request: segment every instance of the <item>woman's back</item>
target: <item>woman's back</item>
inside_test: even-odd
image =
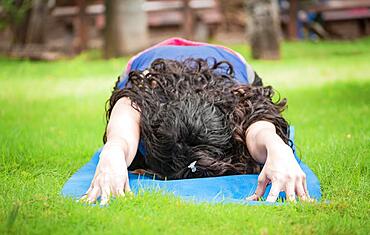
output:
[[[211,64],[212,60],[221,61],[226,61],[230,63],[234,69],[234,78],[242,84],[251,84],[254,80],[255,74],[252,68],[240,54],[228,48],[221,46],[203,43],[194,42],[178,38],[171,38],[156,45],[146,50],[131,58],[119,84],[119,88],[123,88],[127,82],[128,75],[130,71],[140,70],[142,71],[150,67],[151,63],[158,58],[179,61],[183,61],[189,58],[209,60]]]

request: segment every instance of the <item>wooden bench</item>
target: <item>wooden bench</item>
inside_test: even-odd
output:
[[[222,22],[223,17],[216,0],[191,0],[187,1],[179,0],[149,0],[144,4],[144,9],[147,13],[149,27],[153,28],[172,27],[183,27],[185,36],[189,38],[194,37],[199,40],[207,40],[213,37],[217,28]]]
[[[304,8],[305,11],[319,14],[322,20],[323,26],[328,33],[336,37],[345,38],[356,38],[361,36],[370,35],[370,0],[329,0],[322,3],[308,6]]]
[[[203,34],[207,34],[206,38],[202,38],[202,40],[206,40],[214,35],[215,31],[222,21],[222,15],[218,5],[217,0],[193,0],[187,1],[179,0],[147,0],[142,8],[147,12],[148,22],[148,26],[151,28],[176,27],[182,27],[186,20],[191,27],[190,31],[184,34],[196,33],[199,28],[203,29]],[[66,19],[71,18],[77,18],[79,11],[79,7],[74,5],[69,6],[57,6],[52,10],[51,15],[55,17]],[[100,3],[87,5],[85,9],[85,15],[89,17],[104,17],[105,8],[104,4]],[[188,8],[190,14],[186,15],[186,8]],[[191,39],[192,35],[185,35]],[[104,28],[104,24],[99,26]],[[186,19],[187,17],[191,17],[191,19]],[[188,2],[188,6],[184,3]]]

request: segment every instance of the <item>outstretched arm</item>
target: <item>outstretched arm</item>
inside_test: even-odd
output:
[[[91,203],[95,202],[100,195],[101,197],[101,205],[107,204],[111,195],[117,196],[121,196],[130,191],[127,168],[132,162],[136,154],[140,136],[140,129],[139,125],[140,117],[140,113],[131,106],[131,101],[127,98],[122,98],[114,105],[107,128],[107,141],[102,150],[95,174],[90,186],[85,196],[81,199]]]
[[[264,164],[264,166],[258,178],[258,185],[255,194],[247,198],[249,200],[257,200],[264,195],[268,183],[272,183],[271,189],[266,201],[275,202],[281,190],[286,192],[287,200],[294,201],[297,195],[301,200],[306,200],[309,198],[306,181],[306,176],[295,159],[291,148],[276,134],[276,130],[274,125],[267,121],[257,121],[248,127],[246,134],[246,139],[247,147],[253,159],[259,163]]]
[[[120,147],[124,152],[125,159],[128,167],[132,163],[137,151],[140,135],[140,113],[131,106],[131,100],[126,97],[119,99],[113,108],[107,128],[107,141],[105,146],[110,145],[116,145]]]

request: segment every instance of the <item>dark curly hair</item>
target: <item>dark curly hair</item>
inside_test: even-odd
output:
[[[163,178],[174,179],[239,174],[258,173],[260,168],[250,155],[245,142],[247,128],[253,123],[260,120],[265,120],[271,122],[276,126],[277,134],[287,143],[289,142],[288,135],[288,124],[281,115],[286,106],[286,98],[273,103],[272,98],[274,94],[272,87],[240,84],[234,77],[234,68],[228,61],[217,61],[212,58],[206,60],[190,58],[183,61],[157,59],[144,71],[130,71],[126,88],[118,89],[118,80],[107,105],[106,116],[108,121],[115,103],[122,97],[130,97],[132,107],[141,112],[140,130],[147,154],[143,159],[149,171]],[[196,160],[196,171],[194,172],[187,166]],[[106,143],[106,132],[103,139]]]

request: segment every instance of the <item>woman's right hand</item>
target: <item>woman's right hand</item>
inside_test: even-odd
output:
[[[107,143],[104,147],[101,153],[99,162],[96,169],[94,177],[91,183],[90,187],[84,196],[79,200],[84,201],[91,203],[95,203],[100,195],[100,205],[107,205],[111,196],[125,196],[125,192],[126,194],[131,192],[129,182],[127,166],[125,158],[125,154],[121,145],[117,143]]]

